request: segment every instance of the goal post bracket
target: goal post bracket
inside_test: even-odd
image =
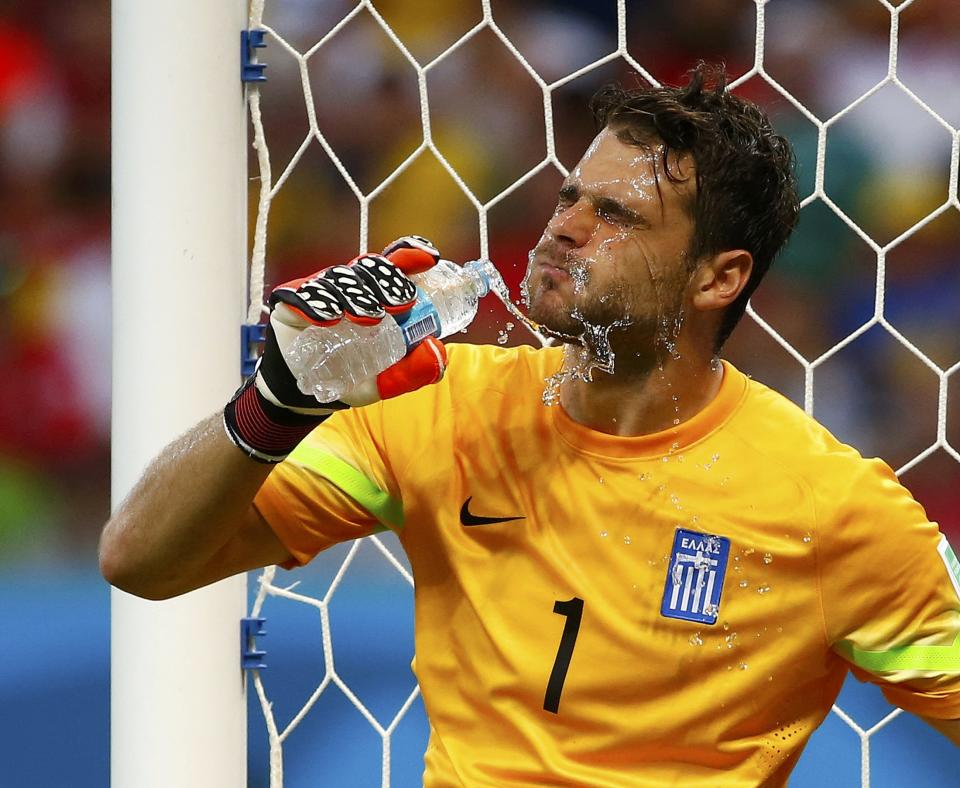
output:
[[[268,667],[264,660],[266,654],[265,650],[257,648],[256,637],[265,637],[267,633],[264,628],[266,619],[262,617],[245,617],[240,620],[240,634],[241,666],[242,670],[262,670]]]
[[[256,55],[256,49],[265,48],[267,44],[264,38],[266,30],[260,29],[248,29],[240,32],[241,44],[240,56],[241,60],[241,81],[245,83],[252,82],[264,82],[268,80],[265,72],[266,64],[257,62]]]

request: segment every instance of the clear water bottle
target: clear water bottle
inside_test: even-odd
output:
[[[413,347],[428,336],[447,337],[468,326],[476,316],[479,300],[492,289],[500,289],[500,275],[489,260],[470,261],[461,267],[447,260],[442,260],[429,270],[410,277],[417,286],[417,300],[409,312],[395,317],[388,315],[376,326],[362,326],[345,319],[333,327],[312,326],[302,331],[285,350],[286,360],[302,392],[314,395],[319,402],[331,402],[340,399],[404,357]]]

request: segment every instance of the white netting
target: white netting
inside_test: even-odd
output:
[[[489,256],[488,214],[493,208],[549,167],[566,176],[567,170],[557,153],[553,102],[559,88],[619,58],[650,84],[659,83],[627,49],[627,2],[616,1],[616,48],[551,82],[543,78],[498,24],[489,0],[481,0],[482,18],[452,44],[426,62],[419,62],[377,9],[377,2],[361,0],[320,38],[301,51],[263,21],[264,0],[253,1],[249,26],[267,31],[270,73],[276,72],[280,58],[290,58],[300,76],[308,123],[306,134],[278,176],[274,178],[261,110],[261,88],[256,84],[249,86],[248,97],[259,167],[259,197],[251,265],[249,322],[258,322],[262,312],[268,217],[274,200],[308,150],[318,144],[359,203],[358,253],[368,251],[370,205],[425,153],[435,157],[477,213],[480,257]],[[752,65],[729,86],[734,90],[753,79],[760,79],[805,118],[817,131],[813,190],[802,199],[803,208],[819,201],[870,249],[876,260],[872,316],[816,356],[804,355],[774,327],[775,315],[765,320],[752,305],[747,314],[803,369],[803,404],[808,413],[814,413],[814,372],[871,329],[879,326],[937,378],[936,438],[900,466],[898,473],[905,473],[939,450],[960,462],[960,454],[947,438],[948,386],[960,363],[939,364],[894,326],[885,313],[888,253],[950,210],[960,210],[957,193],[960,164],[960,133],[904,83],[898,72],[901,15],[915,2],[908,0],[897,5],[885,0],[873,0],[889,17],[889,43],[886,72],[883,77],[836,113],[819,117],[765,70],[768,0],[755,0],[755,33]],[[541,160],[485,202],[476,195],[434,141],[428,76],[452,54],[484,30],[492,32],[541,91],[546,150]],[[878,242],[834,200],[825,188],[828,139],[837,123],[880,92],[893,86],[949,135],[949,173],[942,203],[884,244]],[[309,61],[359,15],[369,15],[416,76],[423,140],[375,187],[365,192],[324,135],[317,118]],[[390,785],[392,736],[419,694],[415,686],[393,713],[381,720],[362,702],[343,678],[335,665],[330,620],[330,604],[362,545],[353,544],[323,595],[318,598],[275,585],[275,568],[267,569],[262,575],[251,615],[259,616],[267,596],[282,597],[318,611],[322,630],[323,676],[299,711],[283,724],[278,723],[258,671],[253,671],[253,680],[266,720],[270,746],[270,786],[282,785],[284,743],[331,684],[337,687],[380,738],[382,750],[382,786]],[[895,709],[871,727],[864,728],[838,706],[833,711],[859,738],[861,750],[861,784],[870,784],[870,738],[899,716]],[[366,540],[412,588],[411,575],[380,538]]]

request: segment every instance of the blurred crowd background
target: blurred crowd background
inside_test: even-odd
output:
[[[104,0],[68,4],[0,2],[0,334],[4,349],[0,362],[0,561],[69,561],[89,556],[108,507],[110,374],[109,261],[109,8]],[[951,135],[896,86],[887,86],[829,127],[825,191],[842,210],[882,247],[947,199]],[[541,89],[492,32],[484,30],[428,71],[431,126],[437,146],[481,203],[487,203],[543,159],[546,151]],[[415,71],[366,12],[334,36],[309,61],[318,125],[363,193],[370,192],[422,142],[422,128]],[[878,255],[819,199],[805,208],[795,238],[753,301],[759,313],[802,355],[813,360],[873,316]],[[938,383],[935,373],[878,326],[816,369],[815,414],[844,439],[898,468],[936,440]],[[793,0],[766,5],[766,70],[817,117],[826,121],[887,73],[890,15],[876,0]],[[883,309],[893,326],[943,369],[960,361],[960,217],[952,208],[887,254]],[[277,282],[353,256],[358,246],[358,200],[317,142],[309,146],[276,199],[270,218],[268,281]],[[628,2],[628,50],[656,79],[677,84],[696,59],[723,60],[734,78],[753,66],[756,8],[746,0]],[[370,204],[370,248],[412,231],[429,236],[454,260],[479,255],[478,211],[435,157],[422,155]],[[492,2],[496,21],[547,83],[559,79],[616,48],[616,3],[541,2]],[[960,124],[960,12],[952,0],[918,0],[902,13],[898,64],[902,81],[950,124]],[[552,207],[561,175],[550,166],[489,209],[490,252],[514,287]],[[429,63],[482,18],[475,0],[382,1],[376,5],[419,63]],[[303,94],[293,58],[273,44],[264,55],[270,79],[262,93],[274,173],[282,171],[309,132]],[[554,91],[554,125],[559,159],[572,166],[594,132],[586,101],[597,87],[612,80],[643,81],[620,59],[575,79]],[[803,368],[764,331],[747,319],[726,352],[734,362],[802,403]],[[265,21],[301,51],[320,39],[353,5],[347,0],[278,0],[268,3]],[[816,127],[763,80],[754,76],[737,91],[761,103],[796,146],[803,196],[813,191],[817,137]],[[903,477],[947,529],[960,529],[960,466],[939,450]],[[494,342],[507,322],[504,312],[489,308],[469,339]],[[949,436],[960,447],[960,375],[952,376]],[[508,341],[530,341],[520,329]]]
[[[107,0],[72,2],[0,0],[0,402],[0,568],[93,565],[97,534],[109,511],[110,305],[110,26]],[[952,140],[947,130],[894,85],[888,85],[830,126],[826,151],[825,193],[871,238],[884,247],[946,201]],[[482,205],[487,203],[545,158],[546,150],[542,90],[497,37],[487,29],[438,62],[427,74],[433,140]],[[368,13],[362,13],[314,54],[309,69],[319,128],[364,194],[380,184],[423,141],[416,73]],[[753,300],[758,313],[806,358],[814,360],[875,315],[878,254],[819,199],[805,207],[795,237]],[[816,369],[815,414],[842,439],[898,468],[937,439],[939,381],[933,371],[880,326],[874,327]],[[774,0],[766,5],[765,63],[767,72],[821,120],[829,119],[884,77],[889,65],[890,13],[876,0]],[[960,362],[960,212],[952,208],[888,252],[882,290],[885,318],[942,370]],[[276,198],[270,217],[267,281],[276,283],[357,254],[360,208],[350,187],[315,140],[308,147]],[[755,5],[747,0],[637,0],[628,3],[628,51],[658,80],[678,84],[697,59],[722,60],[733,78],[749,70],[754,59]],[[479,256],[479,212],[437,159],[427,152],[395,179],[370,205],[370,249],[411,231],[430,237],[455,261]],[[494,18],[537,72],[552,83],[616,48],[616,3],[564,0],[492,1]],[[955,0],[916,0],[900,17],[898,69],[904,83],[953,127],[960,125],[960,13]],[[491,254],[516,295],[525,260],[553,207],[561,175],[549,166],[487,211]],[[482,18],[479,0],[380,0],[375,5],[421,64],[434,59]],[[269,78],[263,89],[265,125],[275,175],[281,173],[309,133],[303,94],[294,60],[273,41],[262,56]],[[586,103],[597,87],[616,78],[635,85],[644,80],[620,59],[570,81],[552,94],[557,154],[570,167],[595,133]],[[779,344],[748,317],[724,354],[749,373],[803,402],[804,370]],[[931,514],[960,545],[960,465],[939,449],[902,477]],[[318,40],[354,5],[348,0],[270,0],[264,20],[302,52]],[[736,89],[764,106],[796,147],[802,196],[813,192],[818,130],[804,115],[760,77]],[[467,340],[529,342],[522,329],[508,330],[506,312],[487,304]],[[951,378],[946,437],[960,450],[960,370]],[[255,207],[258,182],[252,177],[250,204]]]

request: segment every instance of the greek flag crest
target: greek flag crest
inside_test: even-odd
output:
[[[730,540],[725,537],[678,528],[675,534],[661,606],[661,616],[707,624],[716,624],[730,548]]]

